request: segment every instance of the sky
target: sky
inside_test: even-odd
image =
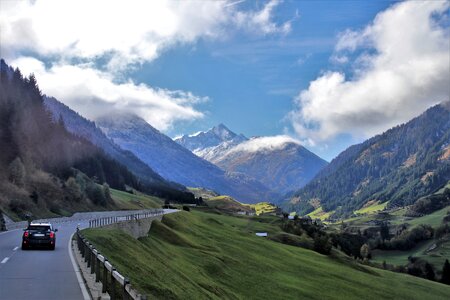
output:
[[[60,100],[84,116],[93,119],[114,110],[124,110],[137,114],[161,131],[172,137],[204,130],[222,122],[235,132],[249,136],[290,136],[326,160],[330,160],[347,147],[409,120],[433,105],[450,99],[449,1],[296,1],[290,0],[248,1],[62,1],[46,0],[28,1],[0,0],[0,52],[7,63],[20,68],[26,74],[34,72],[43,92]]]

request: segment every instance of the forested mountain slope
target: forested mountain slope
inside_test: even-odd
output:
[[[160,196],[171,197],[187,200],[194,200],[193,194],[140,180],[125,167],[105,154],[102,150],[83,138],[74,135],[67,131],[62,121],[54,122],[43,104],[43,97],[34,76],[24,77],[18,69],[13,70],[1,59],[0,73],[0,208],[21,217],[27,214],[46,215],[50,213],[63,214],[73,211],[113,206],[107,185],[124,191],[127,186]]]
[[[295,210],[301,213],[307,213],[319,205],[326,211],[336,211],[336,215],[347,215],[359,208],[369,201],[389,202],[388,207],[408,205],[413,203],[422,196],[429,194],[446,183],[450,178],[450,104],[447,102],[431,108],[418,117],[405,124],[397,126],[358,145],[353,146],[343,152],[318,174],[314,180],[294,194],[285,204],[286,209]]]

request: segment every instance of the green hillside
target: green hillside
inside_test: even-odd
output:
[[[122,273],[129,277],[133,285],[152,298],[165,299],[356,299],[447,299],[450,295],[450,287],[437,283],[410,276],[362,266],[342,258],[333,258],[308,250],[275,242],[268,239],[255,236],[255,232],[261,231],[268,232],[270,237],[280,232],[279,219],[272,217],[235,217],[195,211],[166,215],[161,222],[154,222],[148,237],[137,240],[119,230],[89,229],[82,231],[85,235],[118,269]]]
[[[214,208],[225,211],[234,213],[242,211],[245,212],[253,212],[253,211],[250,207],[239,202],[233,198],[229,196],[215,196],[217,197],[212,197],[204,200],[209,207]]]
[[[113,189],[110,189],[112,198],[116,204],[119,209],[129,209],[127,210],[138,209],[160,208],[164,201],[157,197],[144,194],[135,190],[131,193]]]
[[[372,202],[381,205],[388,202],[387,209],[392,208],[406,206],[413,204],[420,198],[432,193],[447,183],[450,176],[450,147],[448,143],[450,139],[450,105],[448,102],[433,107],[414,119],[406,123],[395,127],[362,143],[351,147],[341,153],[308,184],[297,192],[284,204],[284,208],[289,211],[295,211],[300,214],[306,214],[314,210],[319,202],[324,211],[334,211],[334,216],[344,218],[351,216],[355,211],[364,210],[366,204]]]

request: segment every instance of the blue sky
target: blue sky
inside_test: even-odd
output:
[[[44,92],[57,98],[90,119],[110,110],[122,109],[135,113],[171,137],[205,130],[222,122],[235,132],[251,136],[289,135],[303,142],[305,146],[329,161],[347,147],[414,117],[432,105],[448,99],[449,61],[449,3],[444,1],[419,1],[403,2],[381,1],[162,1],[105,1],[85,2],[69,1],[58,4],[44,0],[19,2],[6,0],[0,13],[1,53],[7,61],[27,72],[34,72]],[[83,22],[79,22],[77,15],[83,15]]]
[[[286,35],[253,36],[237,34],[223,41],[200,41],[195,44],[173,48],[154,61],[146,64],[140,69],[130,74],[136,80],[165,88],[189,90],[196,94],[209,97],[210,101],[198,106],[199,110],[206,112],[206,117],[192,122],[183,122],[167,132],[172,136],[201,131],[223,122],[233,131],[250,136],[278,135],[291,130],[289,123],[285,118],[292,109],[292,100],[302,90],[325,68],[335,67],[329,60],[334,48],[338,33],[348,28],[362,28],[371,21],[377,13],[390,5],[393,1],[285,1],[279,8],[275,17],[277,24],[293,18],[291,32]],[[330,160],[354,140],[341,136],[334,143],[333,148],[318,152],[326,159]]]

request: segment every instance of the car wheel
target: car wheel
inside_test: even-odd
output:
[[[21,249],[24,250],[26,250],[30,248],[25,244],[22,243]]]
[[[55,245],[51,245],[50,248],[50,250],[55,250]]]

